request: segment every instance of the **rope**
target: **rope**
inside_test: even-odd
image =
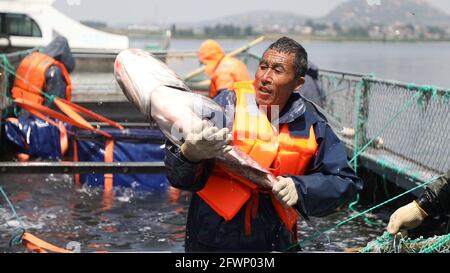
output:
[[[432,245],[426,248],[421,250],[420,253],[430,253],[435,251],[441,248],[449,242],[450,242],[450,234],[446,234],[448,235],[443,236],[436,242]]]
[[[358,193],[356,196],[356,200],[352,202],[348,205],[348,208],[353,212],[357,212],[355,211],[357,210],[352,207],[355,206],[357,204],[358,204],[360,197],[360,196]]]
[[[450,234],[439,236],[435,236],[431,238],[424,239],[422,236],[416,239],[412,239],[404,237],[400,234],[394,235],[389,234],[388,232],[384,232],[382,236],[380,236],[371,242],[367,244],[367,246],[359,250],[360,253],[376,252],[377,253],[434,253],[432,252],[441,253],[450,253]]]
[[[438,87],[425,85],[420,87],[419,90],[423,95],[424,96],[419,97],[417,101],[417,103],[422,110],[425,110],[426,108],[426,101],[427,103],[429,96],[428,98],[427,94],[431,94],[431,100],[436,100],[437,96],[437,88]]]
[[[11,70],[14,71],[15,69],[10,63],[8,59],[5,54],[1,54],[0,57],[2,62],[0,63],[4,66],[3,67],[9,68],[8,69],[9,71],[6,70],[5,71],[5,86],[3,94],[6,98],[7,95],[7,91],[9,90],[9,77],[8,72],[9,74]]]
[[[32,250],[30,251],[41,253],[45,253],[49,251],[57,253],[69,253],[73,252],[63,248],[60,248],[53,245],[27,232],[23,223],[21,219],[17,213],[12,203],[9,199],[6,193],[0,185],[0,191],[7,202],[14,216],[20,224],[20,229],[18,229],[15,235],[11,238],[10,243],[9,241],[10,246],[18,245],[23,243],[27,249]]]
[[[360,136],[358,128],[360,128],[361,123],[364,123],[365,121],[361,116],[360,112],[361,102],[361,93],[364,86],[365,82],[363,77],[358,83],[355,90],[356,91],[355,98],[355,106],[354,113],[356,122],[356,126],[357,130],[355,130],[354,140],[353,159],[354,159],[353,166],[355,173],[357,173],[358,164],[357,159],[358,154],[359,140]],[[356,196],[356,200],[350,203],[348,207],[352,212],[357,213],[357,211],[354,207],[359,203],[360,197],[359,192]],[[363,220],[370,225],[379,225],[380,223],[372,221],[366,215]],[[376,78],[374,74],[369,74],[367,77],[371,79],[375,79]],[[349,163],[351,164],[351,160]]]
[[[8,197],[6,193],[0,185],[0,191],[2,194],[5,200],[7,201],[8,205],[13,213],[13,215],[17,220],[19,223],[21,228],[25,230],[24,224],[23,223],[21,219],[17,213],[14,207]]]
[[[14,245],[18,245],[22,243],[22,237],[25,231],[25,226],[19,215],[17,213],[12,203],[8,197],[6,193],[3,188],[3,187],[0,186],[0,191],[2,194],[7,203],[11,210],[15,219],[17,220],[20,226],[20,230],[19,228],[15,233],[15,234],[10,241],[10,245],[12,246]],[[10,225],[8,224],[7,224],[8,226]]]
[[[434,181],[444,176],[445,175],[439,175],[441,176],[436,176],[421,184],[396,196],[381,203],[363,211],[342,221],[335,225],[321,230],[297,243],[292,245],[284,251],[287,251],[293,248],[293,247],[300,246],[305,242],[309,241],[316,238],[322,234],[329,231],[333,230],[365,214],[383,206],[409,193],[420,188],[425,186]]]
[[[0,93],[5,99],[7,103],[8,104],[9,104],[14,101],[8,96],[9,86],[9,71],[13,71],[16,69],[10,64],[9,60],[5,54],[0,54],[1,64],[3,67],[7,67],[8,69],[9,70],[5,69],[4,74],[4,85],[3,92]],[[17,114],[17,109],[14,105],[13,110],[13,114]],[[6,115],[9,115],[9,111],[11,111],[11,108],[7,107],[6,109],[7,109]],[[0,117],[0,118],[4,118],[2,117],[4,116]]]
[[[354,207],[355,206],[359,203],[360,198],[360,194],[359,193],[356,195],[356,199],[353,201],[348,205],[348,209],[354,213],[358,213],[358,209],[357,211]],[[380,223],[370,220],[366,215],[364,218],[365,223],[369,225],[380,225]]]

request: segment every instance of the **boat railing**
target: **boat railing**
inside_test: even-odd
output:
[[[18,174],[22,173],[43,174],[51,173],[56,174],[74,174],[81,173],[85,174],[104,173],[141,174],[160,173],[165,171],[165,167],[164,162],[109,162],[111,163],[103,162],[0,162],[0,174]]]

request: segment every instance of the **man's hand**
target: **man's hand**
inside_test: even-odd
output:
[[[185,142],[181,145],[181,151],[184,157],[190,161],[194,162],[198,162],[205,159],[213,158],[228,152],[232,148],[227,144],[231,141],[232,137],[227,128],[219,129],[213,126],[208,126],[208,121],[202,121],[202,128],[200,128],[198,132],[189,133],[186,138]]]
[[[274,195],[285,208],[288,208],[296,204],[298,200],[298,194],[296,189],[295,184],[291,178],[279,176],[278,175],[277,180],[272,189],[272,191]]]
[[[394,235],[398,232],[400,228],[408,229],[412,229],[420,225],[424,220],[427,215],[422,209],[420,209],[419,205],[414,201],[398,209],[391,215],[387,230],[390,234]]]

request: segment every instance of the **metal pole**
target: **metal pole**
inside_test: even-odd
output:
[[[0,162],[0,174],[27,174],[35,173],[33,174],[42,173],[80,173],[128,173],[132,174],[137,173],[160,173],[165,171],[165,166],[163,162],[113,162],[109,163],[101,162]]]

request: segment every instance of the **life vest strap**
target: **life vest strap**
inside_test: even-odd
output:
[[[245,210],[245,232],[246,236],[250,236],[251,234],[251,220],[256,218],[258,210],[259,204],[259,193],[257,190],[253,190],[250,198],[247,203]]]
[[[73,160],[74,162],[78,162],[79,161],[78,148],[78,142],[76,138],[74,136],[73,141]],[[79,173],[75,173],[74,176],[74,181],[76,186],[80,187],[81,185],[80,179],[80,175]]]
[[[108,210],[112,208],[114,199],[113,180],[113,174],[111,173],[108,173],[104,174],[104,185],[103,200],[104,206],[102,210]],[[113,162],[114,150],[114,140],[111,138],[107,138],[105,141],[105,145],[104,162],[108,163]]]
[[[89,124],[91,126],[88,126],[77,121],[53,110],[43,105],[27,100],[18,98],[13,101],[18,104],[18,105],[28,111],[31,109],[35,113],[39,112],[40,116],[44,116],[41,114],[45,114],[51,117],[56,119],[67,123],[77,127],[95,132],[100,134],[106,137],[111,137],[111,135],[107,133],[100,130],[96,129]],[[59,126],[56,123],[51,124],[57,127]]]
[[[68,100],[64,100],[60,98],[56,97],[54,100],[55,102],[61,110],[69,116],[69,117],[78,116],[81,118],[83,118],[78,114],[82,114],[99,121],[104,122],[113,127],[123,130],[124,128],[123,126],[118,123],[111,120],[103,116],[89,110],[83,107]],[[76,120],[78,119],[73,118]]]
[[[245,233],[247,236],[251,236],[251,221],[256,218],[258,212],[259,204],[259,193],[265,193],[270,195],[271,201],[279,218],[290,232],[293,233],[297,230],[295,228],[299,218],[298,214],[293,207],[285,209],[281,204],[275,197],[272,192],[265,190],[257,189],[252,191],[251,196],[246,205],[245,210]]]
[[[271,192],[270,196],[271,196],[272,203],[274,206],[275,210],[280,217],[280,218],[287,228],[291,233],[293,232],[298,220],[299,220],[299,213],[292,207],[285,209],[281,204]]]

